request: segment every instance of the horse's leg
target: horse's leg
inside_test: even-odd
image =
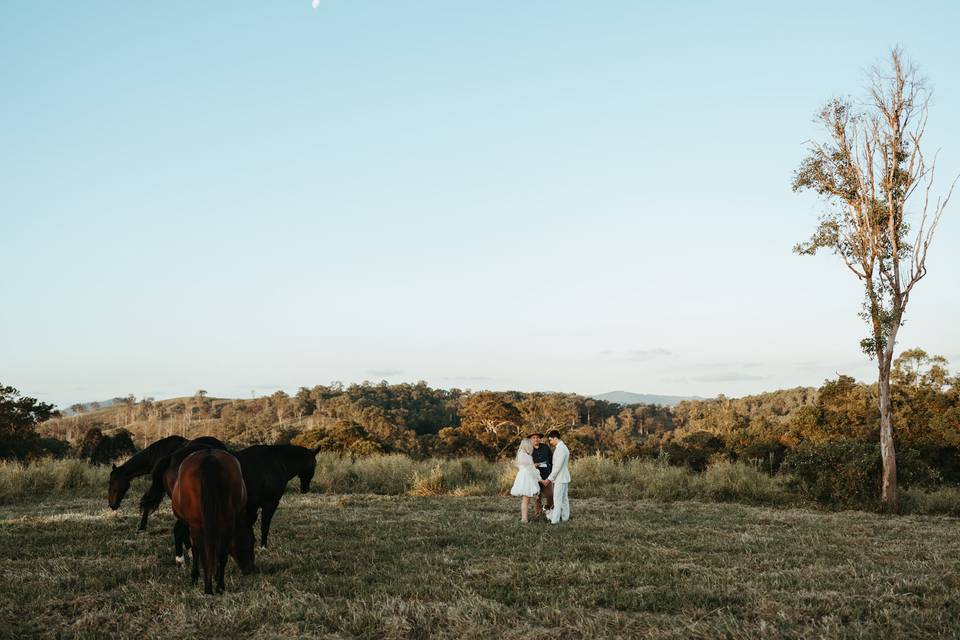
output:
[[[215,567],[211,566],[209,563],[205,562],[204,565],[204,593],[208,595],[213,595],[213,584],[212,580]]]
[[[270,525],[275,512],[278,507],[280,499],[271,499],[262,506],[261,527],[261,538],[260,545],[261,549],[266,549],[268,545],[268,537]]]
[[[192,565],[191,578],[193,585],[197,584],[199,577],[199,554],[194,550],[192,560]],[[193,539],[195,548],[199,548],[202,549],[202,540],[198,533]]]
[[[151,472],[151,485],[141,498],[140,502],[141,520],[138,527],[138,531],[146,531],[149,515],[159,507],[165,494],[164,477],[165,470],[169,462],[169,458],[156,464]]]
[[[189,544],[189,530],[185,523],[178,519],[174,524],[173,531],[175,546],[175,562],[178,568],[184,567],[184,546]]]
[[[141,512],[141,518],[140,522],[138,526],[138,531],[142,532],[147,529],[147,523],[149,516],[149,511],[144,509]]]
[[[209,595],[213,595],[213,581],[217,568],[217,549],[215,549],[216,541],[215,533],[208,531],[203,535],[202,547],[200,544],[202,549],[204,570],[204,592]]]
[[[189,533],[189,529],[185,528],[186,534],[183,539],[185,550],[185,559],[188,555],[191,557],[195,555],[193,551],[193,545]]]
[[[228,546],[223,540],[218,552],[217,575],[217,589],[219,593],[223,593],[225,589],[224,574],[225,576],[225,568],[228,558]]]

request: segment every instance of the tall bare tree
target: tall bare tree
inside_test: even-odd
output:
[[[926,259],[935,231],[952,193],[956,178],[941,198],[931,195],[937,156],[925,154],[922,143],[926,128],[931,92],[915,66],[906,61],[900,48],[892,50],[888,68],[875,67],[869,72],[867,96],[862,102],[835,98],[824,107],[817,117],[826,130],[826,142],[810,142],[809,153],[794,176],[794,191],[811,189],[826,199],[828,207],[811,239],[794,247],[798,254],[811,255],[822,249],[832,250],[864,285],[865,295],[861,316],[870,326],[870,335],[861,341],[862,350],[877,361],[882,465],[882,500],[891,510],[897,506],[897,476],[890,385],[891,366],[898,332],[914,287],[927,274]]]

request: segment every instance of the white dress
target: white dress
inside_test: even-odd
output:
[[[511,495],[516,496],[525,496],[532,497],[538,495],[540,491],[540,486],[539,482],[541,477],[533,462],[532,456],[524,451],[519,450],[515,464],[518,468],[518,472],[511,491]]]

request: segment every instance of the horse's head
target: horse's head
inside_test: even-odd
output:
[[[238,521],[230,549],[230,553],[235,559],[243,574],[248,574],[253,572],[255,568],[255,540],[252,526],[241,524]]]
[[[309,492],[311,482],[315,474],[316,466],[316,461],[315,457],[320,450],[319,446],[315,449],[308,450],[307,455],[307,461],[305,466],[298,476],[300,480],[301,492],[305,493]]]
[[[123,498],[129,489],[131,483],[129,478],[114,464],[112,468],[109,480],[108,495],[108,503],[111,509],[116,510],[118,509]]]

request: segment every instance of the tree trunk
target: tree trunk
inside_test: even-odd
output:
[[[884,353],[879,362],[879,379],[880,441],[882,464],[882,501],[886,509],[890,511],[896,511],[898,504],[897,469],[893,430],[890,382],[890,374],[892,353]]]

